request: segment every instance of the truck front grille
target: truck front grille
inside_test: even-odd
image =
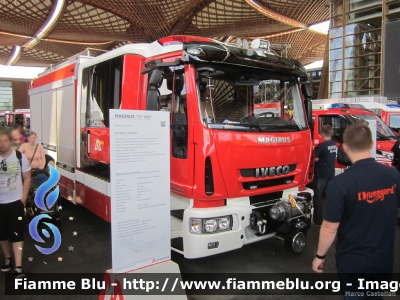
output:
[[[290,176],[286,177],[280,177],[275,179],[256,181],[248,182],[244,182],[242,187],[246,190],[254,190],[262,188],[271,187],[280,185],[284,185],[292,183],[295,177],[296,176]]]
[[[256,177],[256,172],[257,168],[253,168],[249,169],[241,169],[240,172],[241,176],[244,177],[248,178],[249,177]],[[292,164],[287,166],[289,166],[289,173],[295,171],[297,167],[297,164]],[[267,169],[265,168],[258,168],[261,169]]]

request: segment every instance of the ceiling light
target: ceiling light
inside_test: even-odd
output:
[[[12,65],[17,62],[22,53],[21,48],[21,47],[17,45],[15,45],[11,56],[7,62],[6,61],[6,65]]]
[[[54,27],[61,16],[65,6],[67,2],[66,0],[56,0],[55,5],[54,3],[50,14],[43,26],[35,33],[34,37],[24,44],[23,47],[31,48],[37,44],[45,35],[47,35],[50,30]]]
[[[298,21],[275,12],[254,0],[245,0],[246,3],[262,14],[270,18],[278,21],[282,23],[290,25],[295,27],[306,28],[307,24]]]

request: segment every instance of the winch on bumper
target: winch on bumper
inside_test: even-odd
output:
[[[271,201],[254,204],[250,218],[250,225],[252,229],[258,231],[256,235],[260,236],[274,232],[276,232],[275,237],[284,242],[285,249],[299,255],[304,250],[306,242],[306,232],[309,228],[311,223],[311,207],[310,202],[312,198],[310,193],[304,192],[306,193],[300,193],[295,196],[289,195],[288,199],[281,199],[277,201]]]

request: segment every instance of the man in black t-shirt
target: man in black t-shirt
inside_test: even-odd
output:
[[[397,210],[400,204],[400,174],[394,169],[378,163],[370,155],[370,151],[373,145],[372,135],[368,126],[361,124],[355,124],[348,127],[344,133],[344,150],[352,162],[352,166],[343,173],[333,178],[328,186],[326,204],[323,223],[321,227],[318,248],[312,266],[315,272],[322,273],[325,255],[337,236],[336,249],[336,262],[338,274],[344,288],[353,291],[358,285],[357,276],[351,273],[365,274],[367,280],[388,279],[382,274],[389,274],[393,273],[395,235],[397,214]],[[349,282],[353,283],[352,287],[346,287]]]
[[[336,145],[336,144],[332,139],[333,131],[331,125],[323,125],[321,131],[321,135],[324,140],[324,142],[316,146],[315,151],[315,160],[316,162],[315,167],[314,190],[313,204],[314,208],[313,220],[315,225],[321,225],[323,220],[323,205],[322,201],[323,193],[329,181],[335,174]]]
[[[399,138],[393,146],[391,150],[393,153],[392,163],[395,168],[399,171],[400,171],[400,141]]]

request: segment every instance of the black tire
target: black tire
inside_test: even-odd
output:
[[[306,236],[304,232],[300,231],[291,231],[285,234],[284,242],[284,245],[286,250],[295,254],[298,255],[302,253],[306,245]]]

